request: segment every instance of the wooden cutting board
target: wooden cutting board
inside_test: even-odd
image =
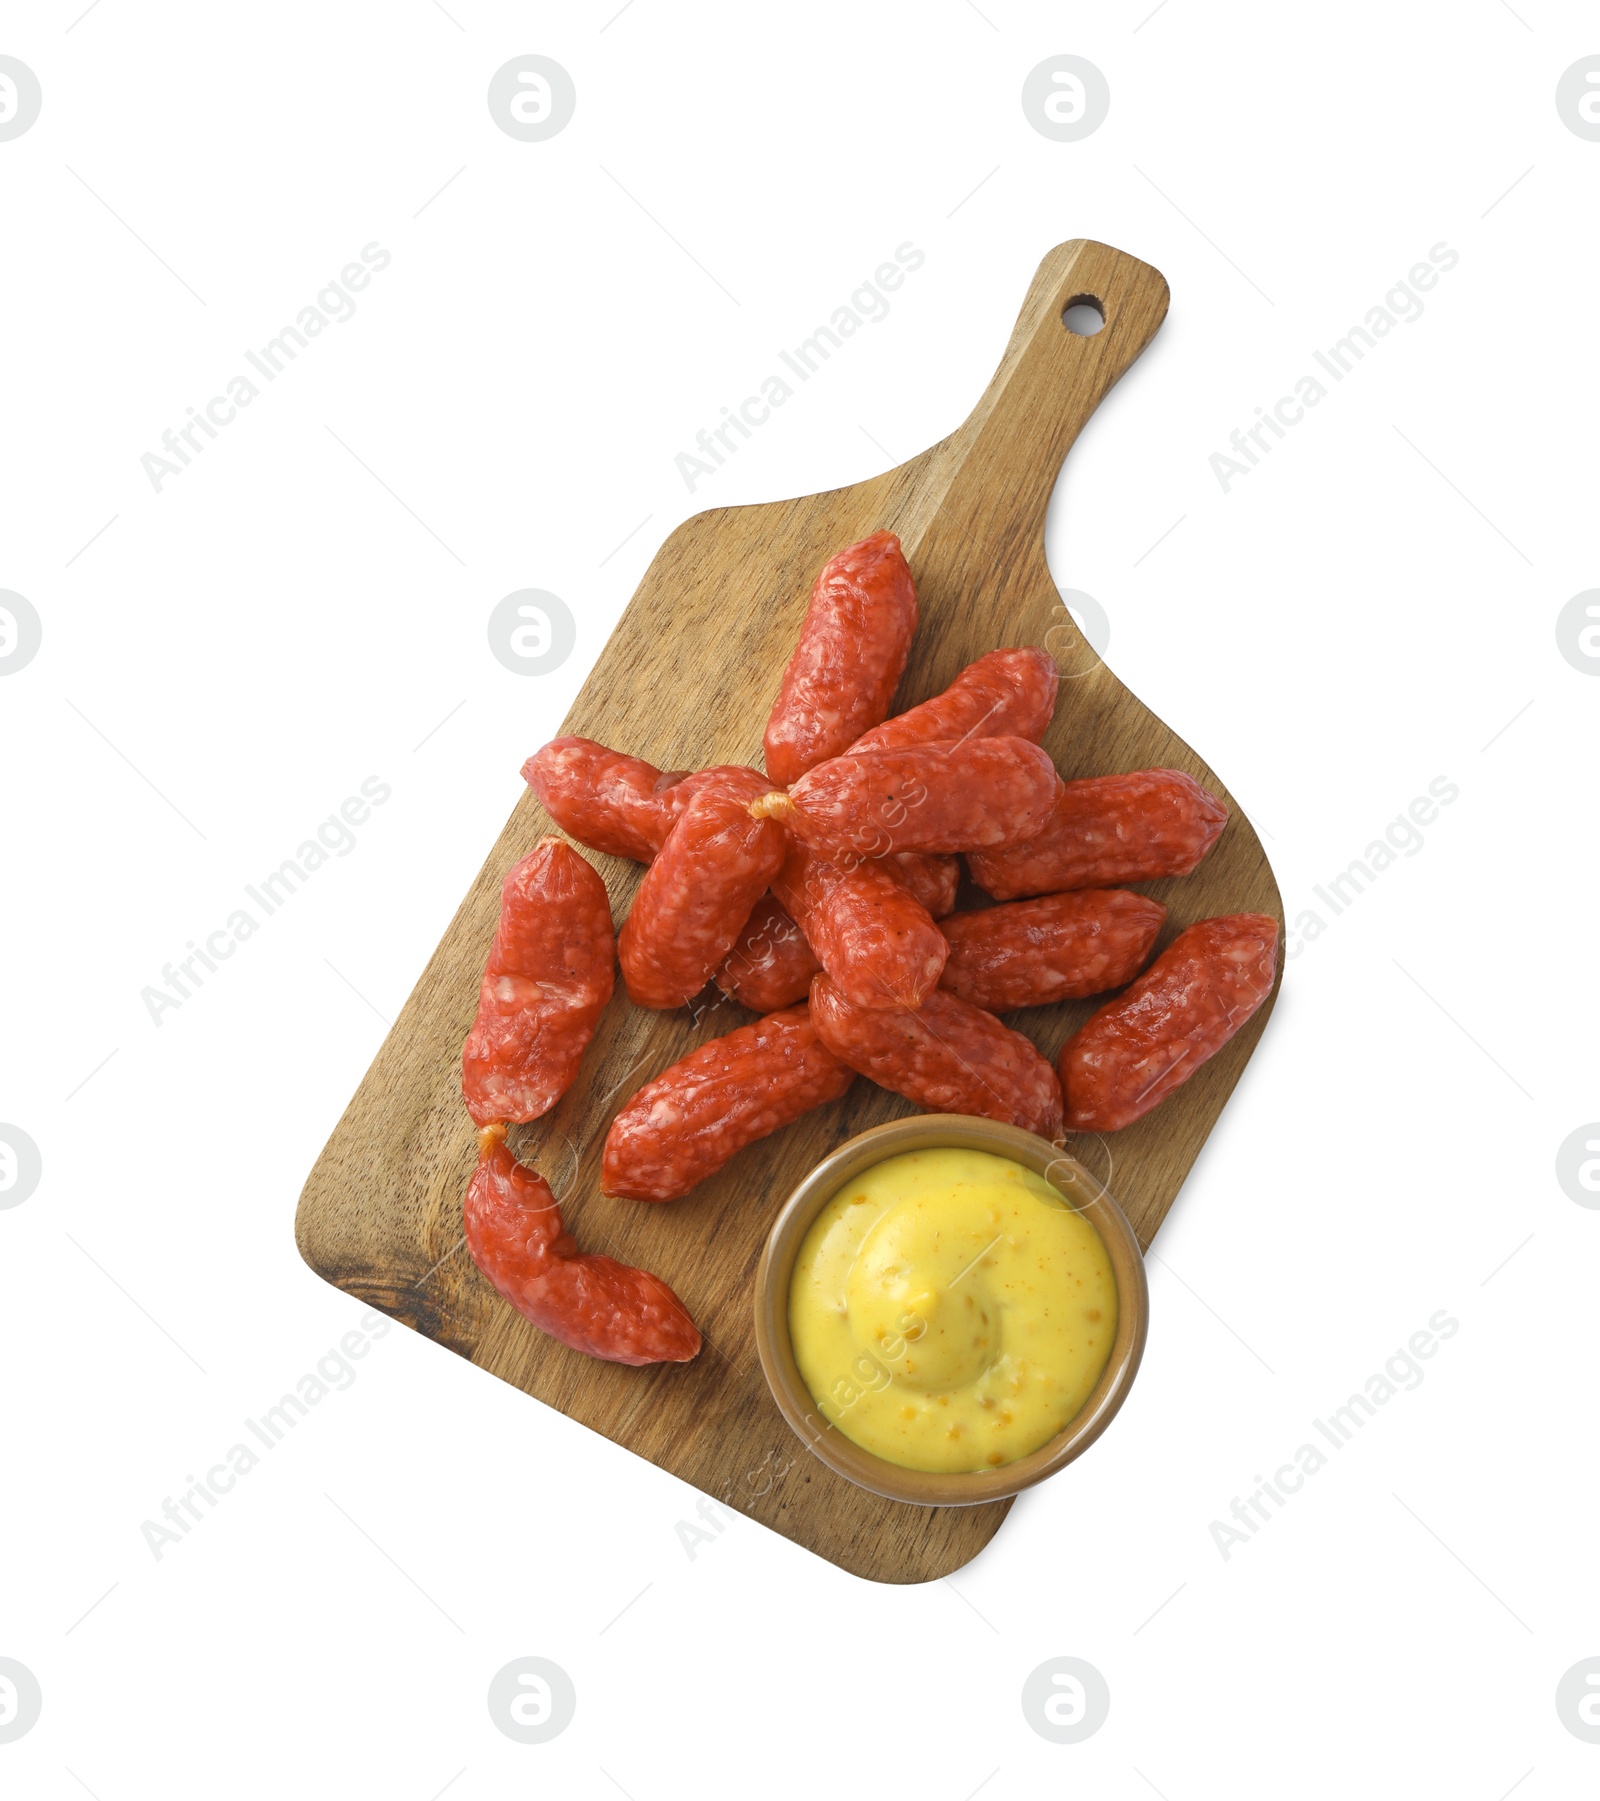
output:
[[[870,1495],[837,1478],[798,1444],[771,1401],[754,1350],[752,1283],[764,1236],[785,1195],[821,1157],[858,1131],[916,1109],[860,1079],[845,1100],[744,1151],[718,1176],[669,1206],[605,1199],[597,1184],[609,1120],[638,1087],[697,1045],[751,1019],[711,988],[696,1006],[666,1015],[633,1008],[619,986],[572,1090],[545,1120],[511,1130],[512,1147],[549,1176],[580,1245],[656,1271],[678,1292],[706,1336],[706,1348],[692,1365],[634,1369],[591,1360],[543,1336],[491,1290],[463,1249],[460,1201],[475,1158],[475,1135],[459,1095],[459,1048],[471,1024],[504,874],[553,824],[525,792],[307,1181],[296,1218],[302,1256],[324,1278],[850,1572],[885,1582],[925,1582],[965,1565],[996,1532],[1010,1504],[918,1510]],[[849,488],[777,503],[707,511],[684,522],[660,549],[562,727],[671,768],[761,761],[762,732],[819,568],[834,551],[883,527],[898,532],[916,580],[922,618],[895,710],[939,692],[967,662],[996,647],[1046,645],[1064,671],[1056,719],[1044,742],[1065,777],[1174,765],[1226,796],[1217,776],[1098,661],[1062,604],[1044,558],[1044,514],[1063,458],[1096,405],[1149,342],[1168,308],[1168,286],[1156,270],[1098,242],[1071,241],[1042,261],[997,374],[970,417],[952,436],[900,467]],[[1107,1182],[1148,1246],[1260,1036],[1270,1003],[1226,1049],[1153,1114],[1105,1142],[1075,1134],[1068,1147]],[[1245,909],[1282,916],[1279,894],[1255,833],[1230,799],[1232,822],[1195,876],[1147,885],[1171,910],[1166,937],[1197,918]],[[1010,1017],[1050,1058],[1092,1007],[1075,1001]],[[638,865],[595,855],[620,922],[642,873]],[[1063,309],[1084,296],[1100,303],[1105,328],[1081,337],[1062,325]]]

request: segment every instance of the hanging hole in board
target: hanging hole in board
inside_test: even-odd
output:
[[[1091,295],[1077,295],[1068,301],[1061,314],[1062,323],[1069,332],[1075,335],[1089,337],[1099,332],[1105,326],[1105,314],[1100,302]]]

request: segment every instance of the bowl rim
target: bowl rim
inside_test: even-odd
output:
[[[757,1351],[770,1391],[788,1426],[824,1465],[859,1487],[893,1500],[921,1506],[971,1506],[1005,1500],[1059,1472],[1099,1438],[1123,1404],[1141,1362],[1148,1331],[1148,1290],[1143,1255],[1133,1229],[1109,1189],[1062,1147],[1013,1125],[976,1116],[932,1113],[887,1122],[852,1137],[814,1167],[789,1195],[769,1229],[756,1274],[754,1299]],[[856,1445],[822,1416],[797,1366],[789,1333],[788,1302],[794,1267],[804,1238],[824,1205],[857,1173],[890,1157],[917,1149],[970,1149],[1010,1158],[1039,1173],[1094,1226],[1107,1250],[1118,1292],[1118,1324],[1105,1370],[1083,1406],[1061,1432],[1028,1455],[995,1469],[969,1472],[930,1472],[903,1468]]]

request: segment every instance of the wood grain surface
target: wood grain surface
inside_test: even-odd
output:
[[[766,1230],[788,1192],[822,1156],[864,1128],[915,1109],[861,1079],[846,1098],[741,1153],[724,1171],[675,1204],[649,1205],[602,1197],[597,1180],[606,1127],[635,1090],[689,1050],[753,1017],[710,989],[697,1006],[665,1015],[632,1007],[619,984],[574,1087],[546,1119],[511,1131],[513,1149],[548,1175],[581,1246],[657,1271],[683,1299],[708,1341],[692,1365],[634,1369],[591,1360],[543,1336],[491,1290],[463,1249],[460,1201],[475,1158],[475,1135],[459,1095],[459,1058],[496,922],[502,876],[553,824],[529,792],[519,802],[306,1183],[296,1234],[303,1257],[323,1277],[731,1506],[860,1576],[893,1583],[931,1580],[961,1567],[991,1539],[1010,1504],[922,1510],[882,1500],[834,1476],[793,1438],[766,1389],[754,1347],[752,1283]],[[1044,515],[1063,457],[1098,402],[1147,345],[1166,313],[1168,286],[1156,270],[1097,242],[1061,244],[1042,261],[997,374],[964,426],[922,455],[868,482],[797,500],[702,512],[663,544],[562,727],[671,768],[761,760],[761,735],[819,568],[834,551],[882,527],[898,532],[916,579],[922,619],[895,710],[939,692],[966,663],[994,647],[1045,645],[1063,670],[1060,704],[1045,743],[1065,778],[1169,764],[1227,796],[1216,775],[1101,664],[1062,605],[1044,558]],[[1172,1099],[1110,1141],[1073,1134],[1068,1148],[1107,1182],[1147,1247],[1257,1042],[1271,1005]],[[1162,943],[1193,919],[1245,909],[1281,916],[1279,893],[1254,831],[1230,800],[1232,821],[1195,876],[1146,885],[1171,911]],[[1093,1003],[1071,1002],[1010,1016],[1051,1058]],[[640,866],[594,854],[620,922],[641,876]],[[1100,303],[1106,326],[1087,338],[1063,327],[1062,310],[1083,295]]]

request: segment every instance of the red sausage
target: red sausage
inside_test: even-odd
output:
[[[954,910],[959,886],[960,866],[956,856],[905,851],[892,854],[882,860],[883,866],[905,886],[936,921],[942,919]]]
[[[731,768],[712,772],[686,806],[641,883],[618,940],[619,957],[629,995],[638,1005],[660,1009],[681,1006],[701,990],[733,945],[755,905],[778,871],[786,849],[784,835],[773,823],[755,820],[748,811],[753,793],[765,785],[762,777],[748,769]]]
[[[462,1049],[462,1093],[475,1124],[531,1121],[549,1111],[569,1087],[613,988],[614,941],[608,897],[598,874],[576,851],[554,835],[546,837],[504,879],[499,923],[482,980],[477,1017]]]
[[[762,782],[761,773],[746,765],[718,765],[687,773],[675,773],[670,779],[666,778],[654,796],[641,807],[638,816],[642,831],[658,853],[694,796],[707,786],[734,786],[742,793],[753,792]]]
[[[676,1295],[654,1275],[600,1255],[579,1253],[545,1178],[513,1158],[503,1141],[503,1128],[493,1126],[480,1133],[480,1157],[464,1199],[464,1225],[470,1256],[499,1293],[541,1330],[574,1349],[602,1359],[635,1366],[691,1360],[701,1349],[701,1335]]]
[[[1113,886],[1191,873],[1223,830],[1229,815],[1223,803],[1180,770],[1153,769],[1124,774],[1089,778],[1058,784],[1049,821],[1031,841],[974,853],[968,860],[974,881],[998,900],[1072,889]]]
[[[1129,982],[1145,964],[1167,913],[1163,905],[1125,889],[1064,893],[951,916],[940,925],[952,947],[939,986],[992,1013],[1101,993]]]
[[[849,852],[873,858],[898,851],[947,852],[1013,845],[1038,836],[1048,822],[1060,783],[1047,752],[1020,737],[1010,736],[931,744],[836,758],[817,766],[797,782],[788,795],[770,794],[756,803],[758,816],[779,818],[813,849],[835,856]]]
[[[796,647],[787,668],[764,735],[765,767],[775,783],[787,786],[812,766],[846,750],[862,733],[884,721],[905,664],[917,619],[915,588],[896,535],[882,530],[835,555],[818,575]]]
[[[613,1121],[604,1146],[601,1185],[605,1194],[649,1201],[674,1200],[723,1167],[739,1150],[847,1092],[855,1073],[822,1046],[804,1005],[777,1012],[699,1047],[640,1090]]]
[[[853,1004],[866,1008],[917,1006],[936,989],[949,946],[930,914],[885,863],[870,861],[839,865],[815,855],[803,844],[794,842],[773,885],[775,893],[799,925],[824,969]]]
[[[582,737],[568,736],[554,739],[526,761],[521,772],[552,818],[568,834],[594,850],[647,862],[655,855],[674,821],[672,812],[661,807],[661,797],[684,779],[683,772],[662,772],[641,759],[629,757]]]
[[[838,1058],[880,1085],[902,1095],[930,1111],[978,1115],[1012,1123],[1052,1140],[1062,1131],[1063,1103],[1055,1072],[1028,1039],[953,994],[937,990],[919,1010],[867,1010],[852,1005],[825,974],[813,982],[811,1017],[821,1040]]]
[[[812,978],[822,967],[797,923],[771,893],[759,900],[734,945],[714,974],[718,987],[732,999],[758,1013],[774,1013],[806,998]]]
[[[944,692],[864,733],[849,749],[854,753],[900,748],[913,744],[1012,735],[1038,743],[1052,719],[1060,679],[1054,659],[1042,649],[994,650],[966,667]]]
[[[1250,1019],[1271,992],[1275,974],[1278,927],[1268,916],[1241,914],[1204,920],[1184,930],[1128,990],[1098,1010],[1063,1048],[1058,1067],[1067,1100],[1067,1123],[1073,1130],[1116,1131],[1138,1119],[1185,1081]]]

